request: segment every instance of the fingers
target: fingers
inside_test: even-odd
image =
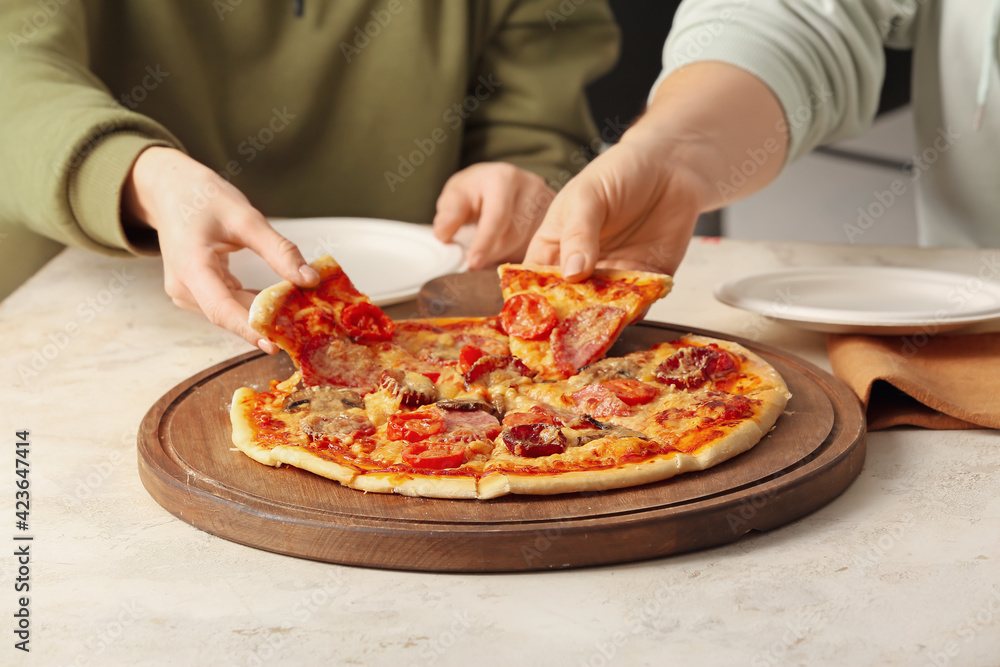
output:
[[[466,187],[469,175],[464,170],[452,176],[446,183],[436,203],[436,212],[432,226],[435,237],[440,241],[446,243],[451,241],[457,231],[465,224],[474,221],[478,215],[479,198],[472,189]]]
[[[245,290],[231,291],[224,281],[223,275],[219,273],[219,267],[212,267],[210,258],[203,258],[202,261],[192,261],[186,266],[185,277],[182,284],[175,280],[168,280],[168,292],[178,306],[192,310],[200,310],[212,323],[229,330],[243,338],[253,345],[271,354],[277,351],[276,347],[264,338],[249,325],[249,306],[255,295]]]
[[[489,255],[496,241],[500,237],[512,220],[514,204],[516,193],[511,188],[495,188],[484,197],[475,235],[470,244],[467,255],[468,266],[472,269],[481,269],[492,259]]]
[[[239,230],[239,241],[262,257],[281,277],[299,286],[308,287],[316,285],[321,280],[317,272],[307,264],[296,245],[272,228],[259,212],[254,210],[244,218]]]
[[[605,221],[606,204],[600,193],[589,180],[571,181],[554,199],[539,229],[529,245],[525,259],[525,263],[559,264],[563,277],[570,281],[583,280],[591,274],[596,265],[600,249],[600,233]]]

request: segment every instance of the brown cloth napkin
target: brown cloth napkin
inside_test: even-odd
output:
[[[907,336],[830,335],[827,342],[829,356],[834,374],[843,381],[859,396],[867,411],[868,429],[875,430],[897,425],[912,425],[936,429],[1000,428],[1000,333],[952,336],[919,334]]]

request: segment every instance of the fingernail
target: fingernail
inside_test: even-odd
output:
[[[470,269],[477,269],[481,268],[482,262],[482,256],[478,254],[474,254],[470,253],[467,258],[468,265]]]
[[[319,274],[310,265],[302,265],[299,269],[300,276],[308,283],[318,282],[320,278]]]
[[[575,253],[567,259],[562,272],[564,278],[570,278],[584,272],[585,262],[585,256],[580,253]]]
[[[277,347],[274,343],[262,338],[258,340],[257,345],[261,350],[268,354],[275,354],[279,351]]]

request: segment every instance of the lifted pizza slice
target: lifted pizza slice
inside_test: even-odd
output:
[[[498,268],[504,300],[501,321],[508,336],[512,354],[521,360],[542,379],[563,379],[603,357],[618,338],[626,326],[640,319],[650,305],[667,294],[672,286],[672,279],[666,275],[645,272],[608,269],[598,269],[588,279],[578,282],[565,281],[556,267],[504,264]]]

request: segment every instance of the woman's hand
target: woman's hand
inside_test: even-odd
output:
[[[582,281],[598,266],[673,273],[683,258],[699,213],[719,209],[768,185],[781,171],[788,149],[788,127],[781,104],[772,91],[754,75],[727,63],[707,62],[688,65],[672,73],[659,86],[652,103],[642,118],[624,134],[620,142],[598,157],[565,186],[553,202],[527,252],[526,263],[559,264],[564,278]]]
[[[493,263],[521,260],[532,236],[541,223],[555,194],[540,176],[506,163],[494,162],[476,164],[456,173],[447,181],[437,202],[437,211],[433,223],[435,236],[443,242],[449,242],[464,224],[479,223],[468,251],[469,268],[478,269]]]
[[[597,158],[567,184],[555,198],[541,226],[529,245],[525,262],[560,266],[562,275],[570,280],[587,278],[596,266],[673,274],[684,255],[704,200],[705,184],[680,163],[666,160],[651,146],[625,138]]]
[[[183,308],[204,313],[210,321],[235,333],[269,354],[277,353],[278,348],[250,327],[248,309],[256,293],[245,289],[228,269],[228,254],[247,247],[261,256],[282,277],[300,286],[316,285],[320,277],[304,260],[296,245],[276,232],[238,189],[216,173],[176,149],[155,146],[144,151],[136,161],[124,187],[122,207],[126,222],[144,224],[157,230],[164,267],[164,288],[175,304]]]

